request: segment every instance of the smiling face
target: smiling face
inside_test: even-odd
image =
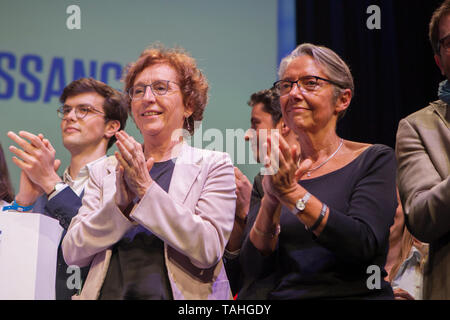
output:
[[[297,135],[303,131],[316,132],[324,128],[335,128],[337,119],[337,113],[349,106],[347,105],[342,105],[340,99],[335,99],[334,92],[334,86],[328,82],[319,80],[319,85],[316,90],[307,92],[306,90],[300,89],[294,84],[290,92],[280,97],[281,110],[286,123]],[[302,77],[309,76],[316,76],[328,79],[322,68],[315,62],[313,58],[307,55],[303,55],[296,58],[289,64],[281,79],[286,80],[295,81]]]
[[[75,107],[79,105],[88,105],[104,113],[103,105],[104,103],[104,98],[97,93],[90,92],[68,97],[65,101],[65,105],[73,107],[70,113],[65,116],[61,123],[62,138],[64,146],[72,153],[76,151],[80,151],[89,149],[93,150],[100,146],[106,150],[106,146],[109,139],[107,136],[108,127],[105,121],[104,115],[96,112],[89,112],[83,119],[78,119],[75,114]]]
[[[165,80],[169,80],[169,87],[167,92],[163,95],[155,95],[152,91],[150,87],[146,87],[146,91],[141,100],[131,100],[131,109],[135,123],[143,135],[144,139],[157,139],[161,142],[171,139],[172,134],[178,129],[183,128],[184,118],[189,116],[192,113],[186,109],[183,101],[183,97],[179,86],[175,83],[179,83],[177,73],[174,68],[166,64],[156,64],[148,67],[138,74],[132,86],[141,85],[149,85],[157,81]]]

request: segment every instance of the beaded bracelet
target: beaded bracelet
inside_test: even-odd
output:
[[[253,225],[253,230],[254,228],[255,233],[261,236],[272,239],[279,235],[281,231],[280,224],[277,224],[275,231],[271,233],[264,232],[260,230],[255,226],[257,225]]]

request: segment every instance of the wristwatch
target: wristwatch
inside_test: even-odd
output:
[[[62,181],[58,182],[57,182],[54,187],[52,191],[48,194],[47,195],[48,198],[54,193],[66,187],[66,183],[65,183]]]
[[[298,200],[297,201],[294,208],[293,209],[292,213],[295,215],[296,215],[303,212],[309,199],[310,199],[311,195],[308,191],[304,196],[304,197]]]

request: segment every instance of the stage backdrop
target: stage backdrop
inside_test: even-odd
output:
[[[210,86],[210,100],[205,112],[199,140],[194,140],[195,144],[205,147],[222,147],[223,151],[229,152],[235,162],[251,180],[260,166],[251,163],[252,154],[247,146],[245,156],[236,154],[235,150],[248,126],[251,109],[246,104],[251,93],[269,87],[276,80],[277,50],[277,0],[236,0],[220,1],[198,0],[142,0],[124,1],[120,0],[72,1],[46,0],[39,1],[15,0],[0,0],[0,141],[7,156],[10,173],[17,193],[20,172],[10,159],[12,155],[7,149],[13,142],[5,135],[9,131],[27,130],[36,133],[42,133],[49,138],[57,151],[57,157],[63,161],[60,171],[67,166],[70,154],[63,148],[56,110],[59,105],[58,98],[64,86],[76,78],[90,76],[105,82],[117,89],[122,89],[121,77],[123,69],[128,63],[136,60],[143,49],[156,40],[167,46],[181,46],[191,53],[208,78]],[[129,119],[125,130],[142,141],[133,121]],[[107,153],[112,154],[115,147]]]

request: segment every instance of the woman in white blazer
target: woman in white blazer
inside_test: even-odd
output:
[[[236,195],[233,166],[228,155],[220,152],[195,149],[183,142],[183,134],[193,134],[195,121],[200,121],[207,102],[208,85],[205,77],[197,67],[194,59],[182,50],[151,47],[143,52],[136,62],[129,67],[125,80],[125,89],[128,94],[131,114],[145,141],[142,145],[124,131],[117,133],[117,152],[105,162],[94,167],[77,216],[73,218],[62,244],[64,257],[68,265],[91,266],[79,299],[230,299],[231,295],[229,284],[222,262],[222,255],[233,226]],[[153,171],[158,167],[164,170]]]

